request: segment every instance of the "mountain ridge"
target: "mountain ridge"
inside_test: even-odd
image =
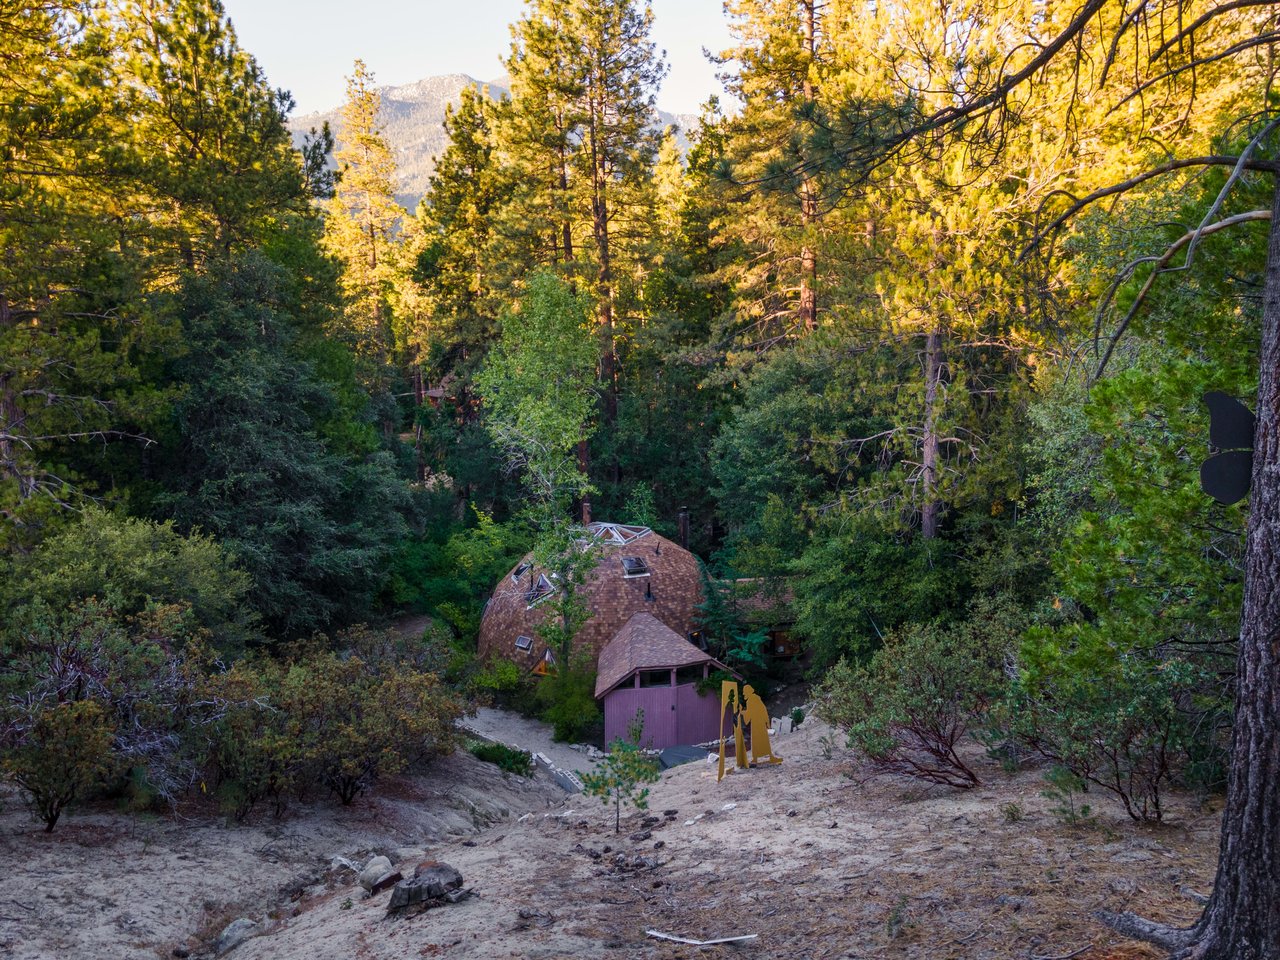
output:
[[[443,125],[446,107],[458,104],[463,88],[486,89],[495,100],[509,93],[506,75],[491,81],[481,81],[467,74],[456,73],[431,76],[402,84],[377,87],[381,100],[378,122],[397,162],[397,202],[412,212],[427,190],[436,159],[448,145],[449,140]],[[342,141],[341,118],[342,106],[289,118],[288,125],[297,146],[308,132],[328,122],[339,145]],[[681,147],[687,146],[683,132],[698,119],[694,114],[671,114],[658,109],[655,126],[664,127],[671,124],[679,126]]]

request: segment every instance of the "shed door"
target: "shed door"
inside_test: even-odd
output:
[[[667,687],[620,688],[611,692],[605,699],[605,734],[607,743],[616,738],[626,738],[629,726],[639,709],[644,711],[644,731],[640,746],[651,749],[663,749],[680,743],[677,737],[677,688]]]

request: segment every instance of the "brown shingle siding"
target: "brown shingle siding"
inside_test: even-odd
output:
[[[580,589],[592,614],[575,638],[575,649],[597,656],[634,614],[647,612],[682,638],[695,629],[696,607],[703,601],[700,565],[695,555],[655,533],[650,532],[624,543],[598,543],[599,561]],[[542,657],[546,647],[535,631],[545,615],[545,602],[529,608],[526,597],[531,577],[537,578],[539,570],[527,569],[517,583],[510,576],[519,565],[502,578],[485,610],[479,632],[478,651],[482,659],[502,656],[532,669]],[[649,576],[625,577],[621,562],[623,555],[641,557],[649,571]],[[534,637],[534,646],[528,653],[517,650],[514,643],[519,635]]]

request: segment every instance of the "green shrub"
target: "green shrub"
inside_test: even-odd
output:
[[[370,673],[358,658],[343,660],[328,654],[293,664],[285,680],[282,698],[291,720],[290,727],[302,745],[304,765],[311,770],[314,777],[347,805],[379,778],[402,771],[410,763],[449,746],[452,740],[451,720],[461,711],[450,694],[443,693],[434,675],[402,670],[383,677]]]
[[[269,799],[276,817],[282,814],[289,798],[299,787],[303,777],[301,746],[290,734],[288,714],[280,708],[280,692],[285,669],[283,664],[266,657],[236,663],[228,669],[208,677],[202,689],[207,701],[222,704],[220,715],[208,729],[208,758],[215,774],[215,792],[224,813],[241,820],[262,800]]]
[[[79,702],[96,702],[113,734],[110,745],[111,768],[126,779],[119,784],[105,784],[127,793],[130,782],[154,798],[171,800],[194,781],[196,767],[183,739],[194,709],[196,680],[203,661],[201,642],[204,632],[193,628],[189,609],[183,606],[150,607],[127,619],[95,600],[58,610],[38,601],[20,608],[0,633],[0,731],[9,730],[8,746],[23,747],[25,733],[35,728],[41,712],[52,705]],[[57,740],[49,740],[44,749],[57,749]]]
[[[499,523],[472,504],[470,519],[475,524],[464,528],[444,527],[421,539],[412,539],[403,544],[392,564],[390,578],[394,603],[433,614],[463,641],[473,642],[478,632],[485,602],[496,581],[505,574],[529,548],[529,532],[518,522]]]
[[[902,538],[865,520],[845,527],[832,520],[815,535],[796,564],[795,596],[796,632],[805,638],[816,670],[821,670],[844,657],[859,660],[867,658],[891,631],[906,624],[927,622],[951,616],[963,589],[953,564],[947,562],[945,541]]]
[[[533,773],[533,758],[529,752],[512,748],[500,743],[480,742],[471,745],[470,752],[480,760],[493,764],[508,772],[521,776],[528,777]]]
[[[1009,732],[1042,756],[1063,767],[1081,781],[1100,787],[1118,797],[1129,817],[1139,821],[1160,821],[1163,816],[1162,792],[1206,749],[1205,713],[1196,707],[1199,694],[1214,684],[1206,667],[1178,658],[1135,652],[1122,655],[1108,668],[1083,669],[1083,663],[1049,657],[1034,660],[1016,681],[1001,716]],[[1044,641],[1033,633],[1023,653]]]
[[[472,676],[469,686],[474,695],[484,701],[490,701],[500,707],[531,717],[539,716],[543,708],[537,696],[539,680],[524,667],[506,658],[493,657]]]
[[[227,705],[212,731],[211,757],[215,761],[219,793],[227,812],[241,818],[261,799],[271,798],[278,813],[289,795],[302,794],[315,785],[325,787],[346,806],[381,777],[398,773],[410,764],[451,749],[455,738],[453,722],[463,709],[455,694],[443,687],[435,675],[410,668],[371,665],[360,658],[302,646],[294,648],[285,659],[242,662],[209,680],[209,696]]]
[[[1024,617],[1018,609],[998,601],[983,600],[972,608],[968,619],[952,625],[933,623],[908,626],[890,634],[866,667],[842,659],[815,688],[819,716],[847,732],[849,746],[859,750],[877,769],[934,783],[964,788],[979,784],[979,778],[956,750],[974,722],[1004,690],[1004,661],[1020,633]]]
[[[102,705],[91,699],[58,703],[38,710],[19,743],[4,760],[4,768],[26,792],[33,812],[45,825],[46,832],[52,832],[64,809],[91,789],[102,784],[113,767],[112,730],[109,718]]]
[[[620,832],[620,813],[624,802],[638,810],[647,810],[649,789],[640,785],[656,782],[659,778],[659,766],[636,745],[619,738],[610,743],[608,754],[594,773],[579,773],[586,795],[600,798],[606,806],[612,803],[615,807],[615,833]]]
[[[560,670],[541,679],[536,690],[537,701],[542,707],[541,719],[553,726],[553,739],[562,742],[578,742],[588,738],[599,726],[603,718],[594,696],[595,673],[580,667]]]
[[[1077,796],[1088,791],[1086,782],[1066,767],[1055,765],[1044,775],[1048,786],[1041,792],[1041,796],[1054,802],[1049,811],[1069,826],[1078,826],[1092,821],[1092,810],[1088,803],[1077,803]]]
[[[189,609],[192,623],[207,630],[215,646],[225,653],[235,653],[262,637],[248,601],[252,586],[249,576],[234,563],[227,551],[211,538],[197,534],[182,536],[170,522],[159,524],[146,520],[127,518],[95,508],[87,508],[80,522],[48,539],[28,557],[18,562],[8,588],[0,587],[0,599],[13,603],[39,601],[54,609],[65,609],[95,599],[122,622],[154,605],[180,605]]]

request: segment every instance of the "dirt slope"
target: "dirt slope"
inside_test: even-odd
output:
[[[1039,771],[1009,775],[982,761],[983,787],[964,793],[857,779],[846,758],[826,755],[822,727],[810,720],[799,732],[776,740],[784,765],[735,774],[717,785],[713,766],[699,763],[668,771],[652,791],[648,826],[634,813],[615,838],[609,812],[596,801],[572,796],[547,809],[544,795],[528,796],[527,815],[495,824],[470,838],[458,833],[399,856],[406,870],[426,856],[459,868],[475,897],[406,919],[383,920],[388,892],[366,900],[349,870],[324,871],[323,855],[310,862],[312,885],[247,902],[244,890],[269,887],[262,859],[273,852],[300,869],[308,851],[335,850],[353,822],[335,823],[326,813],[291,821],[274,840],[262,826],[243,832],[175,822],[151,825],[150,842],[130,834],[127,820],[106,818],[76,825],[99,836],[92,846],[68,836],[59,846],[5,831],[7,863],[40,850],[40,863],[22,866],[19,899],[40,901],[42,922],[19,927],[27,936],[55,919],[83,929],[45,933],[47,954],[21,944],[15,956],[166,956],[173,945],[197,946],[202,900],[236,902],[236,910],[210,909],[217,917],[277,915],[279,922],[226,955],[237,960],[334,960],[419,957],[492,958],[751,956],[766,958],[1133,958],[1158,956],[1142,947],[1123,944],[1088,917],[1091,909],[1131,907],[1159,919],[1191,921],[1198,909],[1180,888],[1206,891],[1216,854],[1216,818],[1185,798],[1172,798],[1172,825],[1148,829],[1132,824],[1104,797],[1089,797],[1099,812],[1095,824],[1068,829],[1049,812]],[[372,851],[399,844],[420,812],[442,798],[379,800],[351,814]],[[690,948],[645,937],[646,928],[702,939],[756,932],[760,939],[740,947]],[[150,857],[169,868],[137,875],[127,865]],[[137,942],[136,953],[89,948]],[[204,935],[221,928],[204,918]],[[472,775],[470,760],[454,773]],[[0,903],[0,915],[21,912]]]
[[[20,960],[147,960],[171,956],[174,946],[196,948],[239,915],[259,918],[301,888],[330,881],[346,885],[353,881],[349,869],[328,870],[335,854],[363,862],[375,852],[409,854],[442,840],[460,840],[505,819],[563,802],[564,792],[548,782],[523,781],[462,753],[435,761],[425,775],[402,778],[346,809],[329,803],[295,807],[280,823],[263,814],[249,823],[228,828],[205,804],[172,816],[126,815],[107,809],[72,812],[50,836],[31,820],[15,793],[0,799],[0,858],[6,874],[0,893],[0,956]]]

